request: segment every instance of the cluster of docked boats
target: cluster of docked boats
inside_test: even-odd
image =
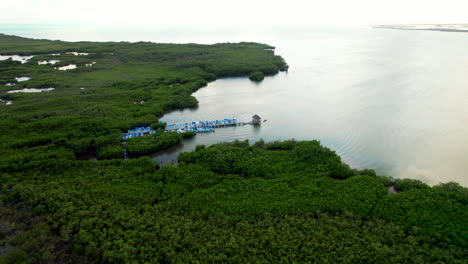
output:
[[[122,134],[122,138],[125,140],[132,138],[156,133],[156,130],[154,130],[150,127],[136,127],[138,128],[131,129],[126,133]]]
[[[185,132],[185,131],[208,132],[214,132],[214,128],[222,127],[227,126],[233,126],[238,124],[238,123],[237,119],[233,118],[235,119],[228,119],[209,121],[203,121],[187,123],[175,124],[168,125],[166,126],[166,130],[177,131],[181,131]]]
[[[165,131],[171,131],[181,133],[192,131],[198,133],[207,133],[214,132],[215,128],[229,126],[234,126],[238,124],[237,119],[222,119],[224,120],[204,121],[186,123],[166,125]],[[136,128],[128,130],[128,132],[121,135],[124,141],[125,140],[132,138],[156,133],[156,130],[150,127],[136,127]]]
[[[192,131],[198,133],[206,133],[215,132],[215,129],[212,127],[201,127],[199,128],[196,127],[187,129],[184,128],[175,130],[171,130],[169,131],[174,131],[180,133],[189,132],[187,131]]]

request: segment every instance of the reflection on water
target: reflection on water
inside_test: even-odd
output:
[[[284,57],[290,66],[289,72],[266,78],[262,83],[252,83],[246,78],[234,78],[218,80],[194,93],[200,103],[199,108],[173,112],[162,118],[169,123],[174,123],[225,118],[237,118],[241,121],[248,121],[254,113],[268,120],[257,129],[251,126],[220,128],[215,133],[198,135],[179,146],[157,154],[154,159],[167,163],[175,160],[179,151],[192,151],[198,143],[209,145],[222,141],[243,140],[248,139],[252,142],[262,138],[267,141],[294,138],[300,140],[317,139],[341,155],[344,161],[357,168],[372,168],[383,174],[420,179],[430,184],[452,181],[468,186],[468,157],[466,153],[468,149],[468,51],[468,33],[454,33],[423,31],[405,31],[364,28],[273,28],[211,29],[97,28],[74,28],[57,26],[48,28],[18,29],[5,27],[7,33],[33,37],[72,40],[115,40],[190,43],[206,43],[252,41],[270,44],[277,47],[276,52]]]
[[[26,81],[31,80],[31,78],[26,76],[22,77],[15,77],[15,78],[17,82],[22,82]]]
[[[55,88],[23,88],[25,89],[17,90],[12,90],[6,92],[8,93],[33,93],[48,92],[54,90]]]
[[[66,52],[66,54],[72,54],[76,56],[86,56],[90,54],[88,53],[86,53],[82,52],[84,53],[76,52]]]
[[[70,64],[68,65],[63,66],[54,68],[62,71],[63,71],[75,69],[78,67],[74,64]]]
[[[23,64],[27,62],[32,58],[35,56],[29,56],[11,55],[0,55],[0,61],[5,60],[6,60],[10,59],[14,61],[18,61],[22,63]]]
[[[49,64],[53,65],[61,61],[59,60],[41,60],[37,62],[39,66],[40,65],[44,65]]]
[[[0,105],[11,105],[13,102],[10,100],[0,99]]]

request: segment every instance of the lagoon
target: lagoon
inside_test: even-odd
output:
[[[194,94],[200,103],[198,108],[170,113],[161,119],[170,123],[175,123],[231,117],[237,118],[241,121],[249,121],[253,114],[258,114],[268,121],[259,128],[249,126],[218,129],[215,133],[197,136],[185,142],[183,147],[175,147],[154,158],[161,162],[170,162],[182,151],[192,151],[197,144],[212,144],[217,142],[248,139],[252,142],[262,139],[269,141],[294,138],[300,140],[318,139],[326,146],[336,151],[345,162],[356,168],[372,168],[385,175],[419,179],[431,185],[452,180],[468,186],[468,159],[465,154],[468,149],[468,106],[468,77],[468,58],[466,50],[468,46],[468,34],[432,32],[396,32],[374,29],[315,32],[298,36],[294,35],[286,41],[268,42],[278,47],[277,52],[283,56],[290,65],[289,72],[266,78],[262,83],[252,82],[246,78],[230,78],[216,81]]]
[[[209,145],[222,141],[243,140],[247,139],[253,142],[260,139],[268,141],[288,139],[306,140],[318,139],[326,146],[334,150],[352,167],[376,169],[378,173],[396,177],[405,177],[419,179],[430,184],[452,181],[468,186],[468,159],[465,154],[468,149],[468,79],[465,75],[468,71],[468,33],[425,31],[407,31],[376,29],[369,27],[345,28],[328,27],[312,28],[247,28],[231,29],[213,28],[209,29],[185,28],[164,29],[150,28],[97,28],[88,30],[58,26],[53,29],[36,27],[16,29],[12,28],[7,33],[30,37],[70,40],[112,40],[168,42],[179,43],[205,43],[251,41],[266,43],[276,46],[276,53],[284,57],[290,66],[289,72],[267,77],[260,83],[251,82],[248,78],[233,78],[217,80],[193,94],[200,102],[197,108],[169,113],[161,119],[173,123],[230,118],[248,121],[254,113],[268,120],[259,127],[247,126],[217,129],[215,133],[198,135],[180,145],[155,155],[154,159],[163,163],[171,163],[181,151],[192,151],[198,143]]]

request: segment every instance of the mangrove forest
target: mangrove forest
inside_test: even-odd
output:
[[[71,42],[24,38],[0,34],[0,153],[0,263],[468,263],[468,189],[452,182],[430,186],[418,180],[393,178],[376,174],[372,169],[353,169],[342,161],[339,155],[310,136],[310,141],[291,140],[272,142],[233,141],[210,146],[198,145],[194,151],[180,154],[176,165],[160,165],[144,155],[178,144],[194,133],[164,132],[165,124],[158,121],[168,111],[196,106],[198,102],[191,94],[216,79],[236,76],[261,78],[288,70],[288,65],[269,45],[247,42],[206,45],[194,44],[165,44],[146,42]],[[157,133],[122,142],[122,133],[138,126],[151,126]],[[124,155],[124,147],[130,156]]]

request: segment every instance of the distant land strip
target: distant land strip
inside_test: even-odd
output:
[[[376,28],[391,29],[404,30],[420,30],[431,31],[452,32],[468,32],[468,25],[462,25],[456,24],[458,25],[376,25],[371,27]]]

